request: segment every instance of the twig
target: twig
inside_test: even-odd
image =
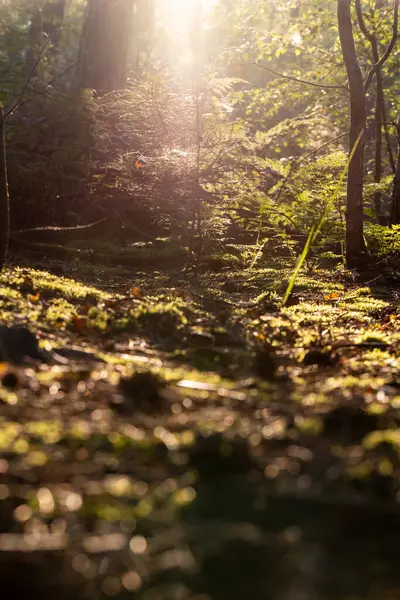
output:
[[[76,60],[67,67],[58,75],[50,80],[46,85],[45,90],[41,91],[35,91],[35,96],[43,96],[48,93],[49,86],[51,86],[63,77],[77,65]],[[18,109],[24,106],[28,103],[34,100],[31,98],[26,98],[25,100],[21,99],[17,108],[9,109],[5,114],[5,118],[10,116]]]
[[[87,229],[95,226],[106,220],[106,216],[96,221],[86,225],[68,226],[65,227],[61,226],[48,226],[40,227],[29,229],[25,229],[13,231],[10,233],[13,235],[24,233],[34,232],[55,231],[73,231]]]
[[[4,117],[7,118],[13,114],[20,106],[23,100],[28,87],[44,54],[45,51],[48,47],[52,40],[51,36],[46,42],[41,49],[33,66],[32,67],[30,72],[23,86],[19,97],[11,108],[5,111]]]
[[[395,172],[395,162],[391,145],[387,122],[387,113],[383,89],[381,69],[377,67],[375,72],[377,77],[377,107],[379,104],[378,99],[378,95],[381,94],[381,116],[383,120],[384,134],[391,168],[393,173]],[[355,5],[357,17],[360,29],[364,36],[369,42],[371,46],[372,54],[375,65],[379,62],[378,43],[376,35],[368,30],[364,18],[361,5],[361,0],[356,0]],[[381,127],[382,123],[378,125]]]
[[[389,57],[392,51],[395,44],[397,38],[398,28],[398,18],[399,4],[400,0],[394,0],[394,12],[393,31],[391,39],[382,56],[370,69],[364,82],[364,91],[367,91],[377,70],[384,64]]]
[[[312,86],[314,87],[326,89],[341,89],[349,92],[349,88],[345,85],[323,84],[318,83],[298,78],[278,72],[271,68],[258,62],[259,61],[255,61],[248,64],[253,64],[277,76],[294,82]]]
[[[282,180],[281,185],[277,199],[279,200],[282,194],[284,187],[290,180],[298,166],[322,149],[332,143],[336,141],[349,134],[349,131],[347,131],[334,137],[325,142],[320,146],[310,152],[304,156],[301,157],[292,163],[288,175]]]
[[[304,156],[299,158],[293,165],[293,168],[297,168],[297,166],[315,154],[320,150],[332,143],[336,141],[349,134],[349,130],[345,132],[338,135],[333,138],[332,138],[325,142],[321,145]]]

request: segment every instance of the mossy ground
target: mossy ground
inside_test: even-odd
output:
[[[2,580],[32,597],[54,597],[62,583],[64,598],[136,597],[146,599],[243,599],[286,598],[395,599],[399,588],[397,554],[400,517],[400,452],[398,359],[400,339],[399,292],[376,277],[358,284],[349,272],[319,269],[301,273],[287,307],[281,305],[292,267],[287,263],[213,272],[203,268],[201,274],[185,278],[182,269],[131,268],[82,262],[86,259],[41,264],[42,269],[13,266],[0,275],[0,307],[3,324],[28,325],[46,349],[68,348],[86,350],[91,359],[75,358],[62,365],[1,366],[0,474],[0,569]],[[24,581],[15,576],[22,565],[28,575]]]

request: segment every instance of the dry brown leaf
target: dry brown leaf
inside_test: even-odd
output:
[[[129,292],[129,296],[131,297],[138,298],[143,298],[143,296],[138,287],[132,287]]]
[[[38,292],[34,295],[30,294],[28,294],[27,299],[32,303],[37,303],[40,299],[40,292]]]
[[[84,331],[87,329],[88,325],[88,319],[85,315],[80,315],[73,318],[71,324],[72,322],[72,328],[76,331]]]

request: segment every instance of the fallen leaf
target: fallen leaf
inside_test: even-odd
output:
[[[335,292],[333,292],[331,293],[326,295],[325,294],[323,298],[325,301],[334,300],[339,300],[340,298],[339,294]]]
[[[28,301],[32,302],[33,303],[37,303],[39,301],[40,297],[40,292],[38,292],[34,295],[30,294],[29,293],[27,297]]]
[[[135,287],[132,287],[130,290],[129,295],[130,297],[139,298],[143,298],[143,296],[140,291],[139,288]]]
[[[72,328],[76,331],[84,331],[86,330],[88,325],[87,324],[88,320],[86,316],[80,315],[72,318]]]

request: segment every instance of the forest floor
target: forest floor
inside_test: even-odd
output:
[[[26,327],[33,335],[24,341],[0,328],[0,581],[13,597],[52,598],[62,590],[63,599],[137,596],[146,600],[341,599],[395,600],[399,598],[398,548],[400,528],[400,388],[399,367],[400,332],[399,291],[377,276],[361,281],[344,270],[304,269],[286,307],[280,306],[292,268],[278,263],[256,268],[206,272],[186,280],[181,269],[136,271],[124,266],[54,261],[36,266],[11,266],[0,275],[1,325]]]

